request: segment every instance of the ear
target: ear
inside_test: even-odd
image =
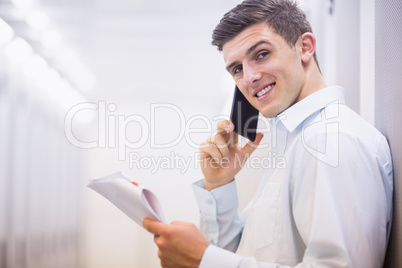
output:
[[[301,54],[301,58],[302,62],[306,63],[310,62],[314,55],[316,48],[316,40],[314,35],[310,32],[307,32],[300,36]]]

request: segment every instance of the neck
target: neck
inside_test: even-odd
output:
[[[299,96],[298,101],[299,101],[304,98],[317,91],[326,87],[326,84],[322,75],[315,61],[313,61],[305,67],[305,83],[301,92]]]

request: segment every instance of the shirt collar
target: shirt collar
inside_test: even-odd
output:
[[[325,107],[334,102],[338,102],[340,104],[345,104],[344,88],[337,86],[332,86],[317,91],[308,96],[291,106],[276,117],[275,120],[280,120],[290,133],[294,131],[304,120],[317,111]]]

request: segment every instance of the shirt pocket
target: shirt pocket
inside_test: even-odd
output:
[[[261,194],[254,206],[252,210],[253,225],[253,244],[255,249],[259,249],[270,245],[273,243],[275,230],[277,213],[278,207],[278,198],[280,187],[280,183],[272,183],[268,182],[265,186],[264,190]]]

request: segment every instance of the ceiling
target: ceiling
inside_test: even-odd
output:
[[[205,101],[218,104],[224,102],[230,90],[223,89],[227,75],[224,70],[224,62],[219,52],[210,45],[212,30],[224,13],[241,1],[239,0],[172,0],[168,1],[156,0],[67,0],[36,0],[29,9],[20,9],[8,0],[0,0],[0,16],[13,27],[16,34],[29,42],[37,53],[43,56],[48,62],[74,85],[90,100],[125,100],[129,101],[142,100],[182,100]],[[49,18],[46,29],[56,30],[60,34],[58,45],[50,47],[43,44],[43,30],[32,29],[26,22],[27,16],[34,11],[44,12]],[[91,89],[81,86],[73,78],[84,72],[92,74],[95,82]],[[82,63],[78,68],[70,64],[71,55],[80,59]]]

